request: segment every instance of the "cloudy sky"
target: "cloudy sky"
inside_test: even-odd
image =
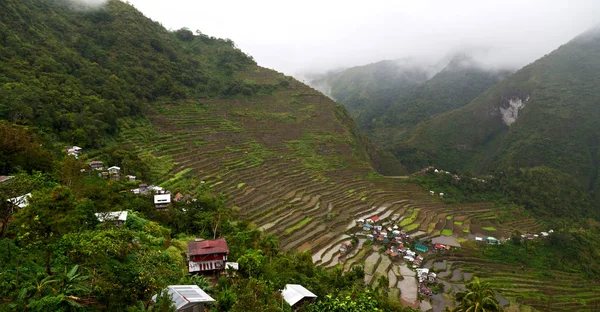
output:
[[[471,51],[489,65],[520,67],[546,54],[585,30],[600,22],[600,0],[412,0],[375,0],[367,1],[311,0],[295,1],[269,0],[128,0],[146,15],[170,29],[185,27],[213,36],[232,39],[243,51],[253,56],[260,65],[290,74],[297,74],[365,64],[385,59],[394,59],[410,56],[440,58],[457,51]]]

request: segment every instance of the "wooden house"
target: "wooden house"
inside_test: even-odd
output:
[[[168,208],[168,207],[171,202],[171,194],[156,194],[158,195],[154,195],[154,202],[155,208],[160,209],[164,209]]]
[[[102,170],[104,165],[102,161],[92,161],[87,164],[89,165],[91,169],[98,170]]]
[[[192,242],[188,242],[188,255],[189,273],[217,273],[222,271],[225,269],[225,265],[229,251],[226,240],[223,238],[213,240],[208,240],[198,239]]]

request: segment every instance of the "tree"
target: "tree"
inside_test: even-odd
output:
[[[255,250],[249,249],[251,250],[246,251],[246,254],[240,257],[238,260],[241,269],[241,273],[248,276],[248,277],[252,277],[252,272],[254,272],[256,276],[266,259],[267,258],[261,254],[263,253],[259,250]]]
[[[456,300],[460,304],[452,311],[459,312],[502,312],[503,310],[495,298],[495,292],[490,287],[489,283],[485,282],[481,282],[479,278],[474,277],[474,280],[470,283],[466,285],[467,290],[456,294]]]
[[[0,184],[0,221],[2,224],[0,231],[0,236],[4,236],[8,228],[9,222],[11,221],[13,214],[19,210],[18,203],[9,202],[9,199],[16,198],[24,195],[30,192],[34,189],[42,186],[45,182],[46,178],[43,174],[37,172],[29,176],[28,174],[22,173],[17,174],[10,180]]]
[[[63,187],[58,187],[51,189],[37,192],[33,192],[28,208],[19,211],[15,216],[15,221],[19,226],[19,237],[27,244],[31,247],[42,249],[45,253],[46,273],[52,276],[51,265],[51,258],[54,245],[63,235],[80,230],[82,224],[89,216],[80,215],[76,208],[75,198],[73,193],[69,188]]]

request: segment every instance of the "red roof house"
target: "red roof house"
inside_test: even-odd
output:
[[[197,240],[192,242],[188,242],[188,253],[189,273],[198,272],[220,271],[225,269],[225,264],[229,251],[226,240],[223,238],[213,240]]]

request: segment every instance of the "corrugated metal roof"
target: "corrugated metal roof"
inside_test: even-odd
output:
[[[14,177],[15,176],[1,176],[0,174],[0,183],[3,182],[7,181]]]
[[[13,198],[7,200],[14,205],[18,206],[19,208],[23,208],[28,206],[29,204],[27,199],[31,197],[31,193],[27,193],[27,194]]]
[[[172,296],[172,300],[177,310],[180,311],[194,306],[201,303],[215,302],[215,300],[207,294],[201,289],[196,285],[172,285],[167,288],[169,294]],[[156,295],[151,298],[156,302]]]
[[[188,255],[192,256],[197,255],[203,255],[219,253],[229,253],[229,251],[226,240],[223,238],[213,240],[206,240],[200,241],[188,242]]]
[[[282,292],[281,292],[284,299],[290,306],[294,305],[304,298],[318,298],[315,294],[311,292],[301,285],[295,284],[287,284]]]

